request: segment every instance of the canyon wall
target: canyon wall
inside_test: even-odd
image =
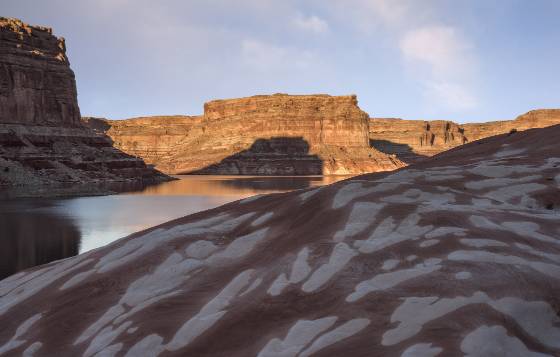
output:
[[[38,125],[67,126],[80,126],[80,113],[77,101],[77,94],[74,74],[69,65],[64,38],[58,38],[52,35],[52,29],[38,26],[30,26],[16,19],[0,18],[0,123],[8,123]]]
[[[83,124],[78,105],[75,79],[66,56],[64,39],[55,37],[50,28],[28,25],[16,19],[0,18],[0,187],[18,187],[17,195],[36,195],[94,193],[102,193],[105,189],[95,189],[93,183],[145,183],[171,179],[144,163],[142,159],[127,154],[113,147],[111,139],[104,134],[95,131]],[[65,190],[55,190],[52,186],[65,187]],[[85,186],[77,189],[77,185]]]
[[[534,128],[541,128],[553,125],[560,124],[560,109],[542,109],[531,111],[518,117],[514,120],[496,121],[492,122],[459,124],[451,121],[437,120],[430,121],[416,120],[407,120],[392,118],[370,118],[369,135],[371,145],[384,153],[395,154],[400,159],[407,163],[411,163],[463,144],[491,136]]]
[[[99,129],[105,127],[105,133],[112,138],[116,147],[126,152],[143,158],[165,172],[178,173],[266,175],[355,174],[368,172],[392,170],[404,165],[393,156],[384,154],[370,147],[368,135],[368,115],[359,108],[355,96],[299,95],[276,94],[254,96],[245,98],[210,101],[204,105],[204,115],[195,117],[162,117],[140,118],[118,121],[88,120]]]

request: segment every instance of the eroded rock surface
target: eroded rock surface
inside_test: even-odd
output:
[[[114,141],[117,147],[126,152],[143,158],[165,172],[172,173],[290,175],[311,174],[352,174],[393,170],[404,165],[397,158],[384,154],[370,147],[368,136],[368,115],[358,108],[356,96],[302,95],[275,94],[225,100],[217,100],[205,103],[203,116],[195,117],[163,117],[141,118],[119,121],[106,121],[106,132]],[[103,127],[103,122],[96,121],[98,127]]]
[[[28,25],[16,19],[0,18],[0,186],[19,187],[15,195],[40,195],[105,192],[103,188],[94,189],[91,183],[107,183],[124,182],[136,184],[165,180],[170,178],[147,166],[142,159],[126,154],[112,146],[112,141],[106,135],[95,132],[82,123],[78,106],[75,79],[67,58],[64,39],[55,37],[50,28]],[[58,190],[51,187],[80,184],[83,188],[63,189]]]
[[[394,154],[407,163],[412,163],[450,149],[463,144],[496,135],[535,128],[541,128],[553,125],[560,124],[560,109],[542,109],[531,111],[516,118],[515,120],[460,124],[451,121],[437,120],[430,121],[414,120],[406,120],[390,118],[370,118],[369,135],[372,146],[387,154]]]
[[[136,356],[140,355],[215,356],[478,356],[558,356],[560,352],[560,150],[560,125],[484,139],[452,150],[395,172],[370,174],[326,186],[287,193],[256,196],[177,220],[124,238],[105,247],[72,258],[23,271],[0,282],[0,355],[21,355],[32,350],[37,355],[76,356]]]

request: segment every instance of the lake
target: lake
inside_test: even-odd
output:
[[[17,199],[0,201],[0,279],[27,268],[52,261],[69,257],[107,244],[117,239],[164,222],[218,206],[257,194],[289,191],[328,184],[348,177],[334,176],[258,177],[254,176],[207,176],[181,175],[178,180],[147,187],[140,191],[107,196],[82,197],[61,199]]]

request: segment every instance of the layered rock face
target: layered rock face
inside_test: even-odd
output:
[[[47,186],[72,186],[76,184],[89,185],[75,192],[97,193],[91,183],[127,182],[142,183],[170,179],[147,165],[140,159],[124,153],[114,148],[110,139],[104,134],[97,133],[82,123],[78,106],[75,79],[65,53],[64,39],[53,36],[50,28],[27,25],[16,19],[0,18],[0,186],[11,186],[24,187],[16,194],[47,195],[59,192]]]
[[[10,123],[32,125],[71,126],[80,126],[80,113],[77,101],[77,94],[74,73],[70,68],[66,53],[65,39],[54,37],[50,28],[26,25],[18,19],[0,18],[0,123]]]
[[[116,147],[128,153],[140,156],[164,172],[177,173],[287,175],[296,174],[348,174],[392,170],[403,165],[399,160],[371,148],[368,141],[368,115],[357,106],[356,96],[302,95],[275,94],[236,99],[211,101],[205,104],[203,117],[173,117],[169,118],[155,117],[106,122],[108,126],[106,133],[114,140]]]
[[[396,155],[402,160],[408,163],[415,162],[423,158],[431,156],[463,144],[491,136],[507,133],[513,130],[525,130],[533,128],[541,128],[553,125],[560,124],[560,109],[543,109],[541,110],[534,110],[518,117],[514,120],[479,123],[458,124],[451,121],[435,120],[436,121],[406,120],[391,118],[370,118],[369,135],[371,143],[374,147],[383,152]]]
[[[560,125],[484,139],[449,151],[395,172],[364,175],[327,186],[277,194],[256,196],[176,220],[124,238],[108,246],[72,258],[23,271],[0,282],[0,351],[9,355],[100,356],[403,356],[560,356],[560,220]]]

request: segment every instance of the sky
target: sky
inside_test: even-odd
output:
[[[356,94],[361,108],[374,117],[399,117],[409,119],[441,119],[470,122],[511,119],[532,109],[560,107],[560,0],[223,0],[0,0],[0,16],[15,17],[32,24],[52,27],[55,34],[66,39],[67,53],[76,76],[79,103],[82,115],[119,119],[146,115],[202,114],[204,101],[275,93],[304,94],[325,93],[333,95]]]

